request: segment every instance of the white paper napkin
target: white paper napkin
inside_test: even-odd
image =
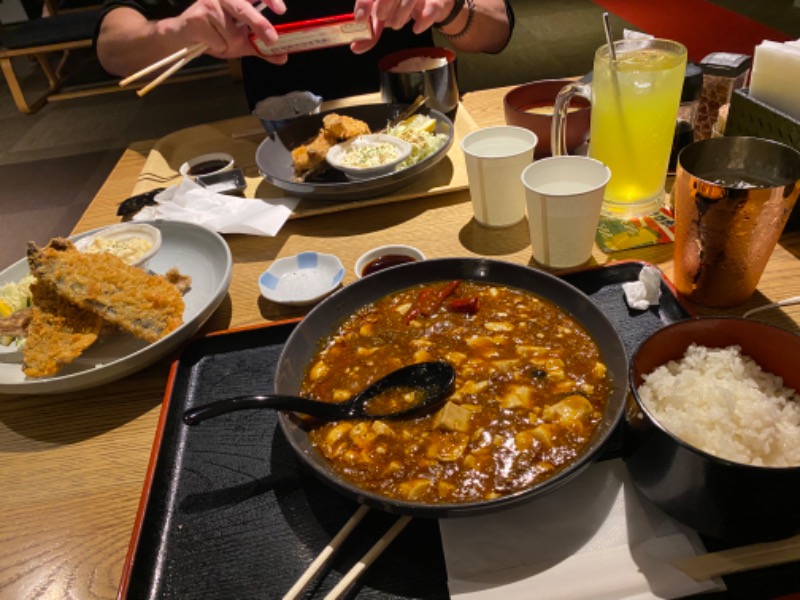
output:
[[[765,40],[755,48],[752,68],[750,76],[750,96],[796,119],[800,119],[800,90],[796,84],[797,79],[800,75],[800,45],[797,41],[782,43]]]
[[[637,281],[626,282],[622,284],[623,291],[627,302],[631,308],[641,310],[647,310],[649,306],[659,305],[661,291],[660,287],[661,281],[661,274],[658,268],[646,264],[640,271]]]
[[[136,221],[159,219],[190,222],[218,232],[231,234],[235,233],[268,236],[276,236],[299,202],[298,198],[285,197],[268,200],[251,199],[212,192],[185,177],[179,184],[172,186],[155,196],[156,205],[145,207],[132,218]]]
[[[677,598],[705,591],[726,589],[720,579],[696,582],[670,565],[671,561],[706,552],[696,532],[673,521],[639,495],[630,481],[624,463],[618,459],[594,464],[574,479],[540,499],[497,513],[477,517],[444,519],[439,522],[447,569],[450,594],[454,600],[481,600],[485,599],[524,600],[539,598],[550,600],[639,600],[657,598]]]

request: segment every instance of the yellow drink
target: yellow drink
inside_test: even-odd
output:
[[[617,60],[613,65],[609,59],[607,46],[600,47],[595,56],[593,78],[591,85],[592,109],[589,155],[607,165],[611,171],[611,178],[606,188],[603,207],[604,213],[622,217],[641,216],[658,210],[664,202],[664,186],[675,129],[687,58],[686,49],[678,43],[665,40],[626,40],[614,43]]]

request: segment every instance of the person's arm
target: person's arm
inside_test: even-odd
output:
[[[151,21],[141,12],[129,6],[118,6],[106,13],[100,24],[96,44],[97,56],[104,69],[110,73],[120,76],[127,76],[185,47],[200,43],[208,46],[207,53],[218,58],[232,58],[257,54],[247,37],[251,31],[266,43],[271,44],[277,40],[275,29],[247,0],[198,0],[177,16]],[[270,8],[280,14],[286,10],[282,0],[269,0]],[[270,62],[281,64],[286,62],[286,55],[269,57]]]
[[[466,52],[477,52],[498,53],[508,44],[513,28],[513,14],[508,4],[503,0],[466,0],[462,3],[458,0],[446,0],[446,5],[450,8],[444,17],[451,15],[450,11],[455,7],[457,13],[454,19],[450,22],[437,28],[448,40],[455,49]],[[423,30],[423,25],[428,22],[421,18],[416,20],[414,28],[416,33]],[[430,25],[434,25],[444,18],[438,15]]]
[[[356,0],[356,14],[371,14],[375,23],[376,36],[369,42],[358,42],[352,45],[353,52],[362,53],[374,47],[384,26],[398,30],[413,20],[413,31],[418,34],[434,26],[448,38],[454,49],[466,52],[481,52],[498,53],[508,44],[513,28],[513,13],[509,4],[504,0]],[[447,21],[441,26],[436,25]]]

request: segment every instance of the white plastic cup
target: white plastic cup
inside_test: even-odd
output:
[[[582,156],[559,156],[539,160],[524,169],[520,179],[526,191],[527,210],[533,258],[539,264],[552,268],[568,268],[582,265],[590,259],[601,212],[605,188],[611,176],[611,170],[600,161]]]
[[[525,217],[525,190],[520,181],[521,172],[533,161],[534,150],[539,138],[532,132],[523,128],[511,126],[497,126],[477,130],[465,136],[460,144],[465,157],[470,192],[475,218],[480,224],[490,227],[507,227],[519,222]]]

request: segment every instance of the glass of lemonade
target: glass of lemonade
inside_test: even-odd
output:
[[[591,84],[573,83],[562,89],[557,99],[551,139],[553,156],[565,154],[563,141],[570,98],[576,95],[589,99],[592,104],[589,156],[606,164],[611,169],[611,178],[605,190],[603,214],[624,218],[643,216],[657,211],[664,203],[664,187],[687,60],[687,49],[678,42],[659,39],[630,39],[613,42],[616,60],[611,59],[608,45],[601,46],[595,54],[593,75]]]

